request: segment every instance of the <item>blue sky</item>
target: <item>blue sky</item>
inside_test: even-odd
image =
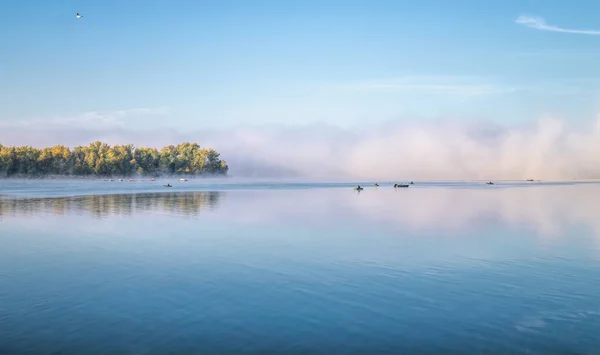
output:
[[[575,122],[590,120],[598,112],[600,81],[600,39],[599,2],[581,0],[575,5],[566,1],[389,0],[217,1],[181,0],[10,0],[0,3],[0,126],[22,125],[83,124],[93,127],[115,124],[131,129],[172,128],[182,130],[231,127],[242,125],[325,123],[342,126],[364,125],[375,122],[438,119],[461,120],[488,120],[510,125],[533,121],[547,114]],[[77,11],[85,16],[79,20],[74,17]],[[582,34],[568,30],[591,30]]]

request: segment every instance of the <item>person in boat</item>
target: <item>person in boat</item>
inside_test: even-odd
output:
[[[359,186],[358,184],[357,189],[361,189],[360,184]]]

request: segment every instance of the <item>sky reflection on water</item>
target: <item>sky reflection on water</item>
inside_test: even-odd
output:
[[[240,191],[153,192],[124,194],[108,194],[66,197],[0,198],[0,218],[33,216],[46,214],[65,215],[79,215],[86,214],[98,218],[152,214],[198,217],[209,212],[211,219],[236,223],[269,222],[291,223],[311,221],[320,224],[337,223],[340,218],[348,222],[365,220],[390,225],[401,225],[406,228],[457,230],[478,225],[499,224],[533,228],[538,234],[550,237],[564,233],[566,228],[589,228],[594,235],[600,235],[600,218],[596,218],[600,205],[600,184],[533,186],[523,188],[479,189],[419,188],[418,184],[408,189],[395,190],[389,187],[369,188],[359,193],[344,189],[327,189],[272,191],[259,189]]]
[[[138,354],[189,353],[266,353],[386,353],[593,354],[600,346],[597,335],[600,331],[600,260],[598,250],[600,223],[597,217],[599,185],[578,185],[467,189],[413,186],[408,189],[366,187],[360,194],[348,188],[326,189],[175,192],[36,198],[0,197],[0,322],[0,354],[17,351],[34,353],[133,353]]]

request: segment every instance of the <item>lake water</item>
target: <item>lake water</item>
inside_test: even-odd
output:
[[[0,298],[0,354],[545,354],[598,354],[600,347],[600,184],[500,182],[491,187],[479,182],[418,182],[407,189],[394,189],[388,184],[353,192],[354,183],[250,183],[196,180],[162,188],[164,182],[44,181],[0,181]]]

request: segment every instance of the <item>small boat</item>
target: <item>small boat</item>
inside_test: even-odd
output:
[[[526,181],[531,182],[535,181],[532,179],[527,179]]]
[[[163,186],[169,188],[173,186],[170,184],[165,184],[167,185],[163,185]]]
[[[394,184],[394,188],[405,188],[410,186],[407,184]]]
[[[376,183],[374,184],[373,185],[373,186],[377,187],[380,185]]]
[[[188,180],[182,178],[178,180],[181,182],[184,182]]]
[[[494,183],[490,181],[490,182],[485,183],[489,185],[494,185]]]
[[[413,185],[415,183],[412,181],[411,180],[410,185]]]
[[[156,179],[154,178],[152,178],[151,181],[156,181]]]
[[[359,186],[360,187],[356,187],[353,189],[357,191],[361,191],[365,188],[363,188]]]

